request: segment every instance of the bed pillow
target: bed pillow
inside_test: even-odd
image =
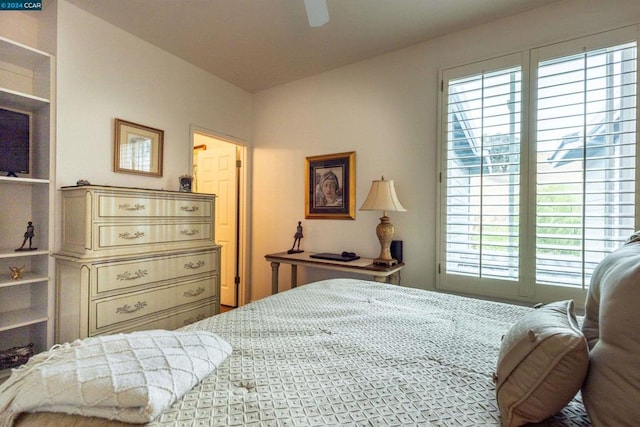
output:
[[[590,348],[590,364],[589,373],[582,390],[582,397],[587,411],[594,426],[613,425],[620,426],[637,425],[640,417],[640,366],[638,362],[640,353],[640,245],[633,236],[624,246],[608,255],[594,271],[590,285],[586,303],[583,330]]]
[[[215,334],[204,331],[175,331],[154,330],[93,337],[58,346],[32,357],[26,364],[15,370],[6,382],[0,385],[0,427],[9,426],[21,412],[59,412],[104,418],[132,423],[142,423],[151,421],[221,364],[231,352],[231,346]]]
[[[495,378],[497,402],[501,413],[503,426],[517,426],[533,422],[539,422],[551,416],[563,408],[576,394],[582,385],[588,370],[589,357],[587,344],[576,320],[573,300],[550,303],[528,313],[512,326],[502,340]]]

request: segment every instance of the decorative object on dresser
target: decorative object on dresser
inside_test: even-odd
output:
[[[189,175],[183,175],[179,177],[179,191],[184,192],[190,192],[192,191],[192,187],[193,177]]]
[[[344,153],[306,157],[305,164],[305,218],[316,219],[355,219],[355,152],[346,152]]]
[[[394,227],[386,213],[388,211],[407,211],[400,202],[396,194],[393,180],[385,180],[383,176],[380,180],[374,180],[366,199],[359,210],[378,210],[383,211],[383,215],[380,219],[380,222],[376,228],[376,233],[381,245],[381,251],[379,257],[374,260],[374,264],[389,265],[395,265],[398,261],[391,257],[390,248],[394,233]]]
[[[163,146],[164,130],[157,129],[119,119],[115,119],[114,158],[114,172],[128,173],[151,176],[161,177],[163,172]]]
[[[58,294],[56,340],[62,342],[101,334],[159,328],[174,329],[219,312],[219,285],[220,247],[216,245],[214,229],[215,195],[173,191],[151,190],[90,185],[84,187],[62,187],[62,249],[56,255],[56,284]]]

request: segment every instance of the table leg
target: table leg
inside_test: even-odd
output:
[[[398,272],[394,273],[393,273],[388,276],[375,276],[374,275],[373,280],[380,283],[385,283],[398,285],[400,277]]]
[[[398,285],[400,284],[400,272],[394,272],[396,273],[392,273],[388,278],[387,282],[391,284]]]
[[[280,263],[278,262],[271,262],[272,274],[272,294],[277,294],[278,292],[278,272]]]
[[[297,266],[296,264],[292,264],[291,267],[291,288],[295,288],[297,285]]]

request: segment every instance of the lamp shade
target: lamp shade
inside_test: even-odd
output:
[[[360,210],[394,211],[407,211],[400,202],[396,194],[393,180],[385,180],[383,176],[380,180],[374,180],[365,201],[360,208]]]

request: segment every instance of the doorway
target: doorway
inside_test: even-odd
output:
[[[221,246],[220,285],[220,305],[228,307],[236,307],[243,304],[245,291],[245,252],[243,219],[246,205],[245,194],[245,174],[244,170],[246,151],[246,147],[230,139],[218,136],[211,132],[192,129],[193,155],[193,192],[216,194],[215,215],[215,235],[216,243]]]

